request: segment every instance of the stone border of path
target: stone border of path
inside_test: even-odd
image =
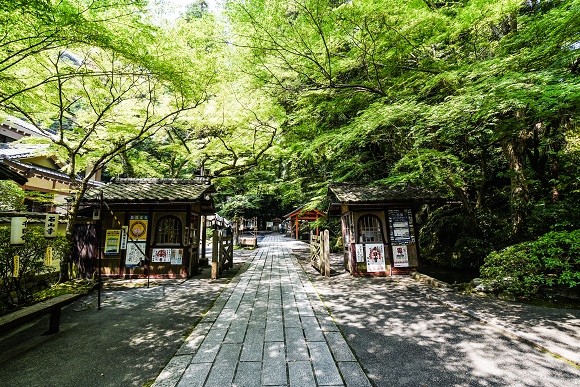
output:
[[[261,277],[256,279],[257,262],[269,253],[269,247],[266,242],[241,269],[219,296],[212,307],[198,324],[154,382],[153,386],[221,386],[228,385],[241,386],[280,385],[301,386],[308,385],[331,386],[372,386],[366,375],[295,256],[287,250],[279,255],[288,260],[288,284],[283,276],[274,273],[271,277],[279,277],[282,289],[270,286],[268,296],[269,300],[280,298],[280,303],[272,308],[259,305],[265,313],[282,308],[284,316],[273,316],[275,321],[279,317],[279,324],[266,324],[266,318],[273,317],[264,315],[260,324],[252,326],[248,319],[258,308],[245,308],[244,301],[246,288],[261,286]],[[270,274],[266,275],[266,282],[270,281]],[[261,291],[252,288],[249,293]],[[253,335],[262,336],[254,339]]]

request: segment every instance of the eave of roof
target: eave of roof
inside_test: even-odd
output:
[[[109,203],[138,203],[169,202],[176,203],[201,201],[204,195],[215,192],[213,185],[211,185],[208,179],[193,179],[189,180],[181,179],[116,179],[110,183],[98,188],[91,189],[84,195],[83,202],[98,202],[102,193],[102,199]]]
[[[353,184],[335,184],[329,185],[329,192],[337,199],[332,201],[331,206],[337,206],[343,204],[369,204],[390,203],[397,202],[401,203],[408,202],[415,202],[445,199],[444,195],[438,194],[420,187],[415,187],[411,186],[403,187],[369,186]]]
[[[12,180],[21,185],[23,185],[27,183],[28,179],[17,172],[13,170],[8,166],[2,163],[0,163],[0,179],[3,180]]]

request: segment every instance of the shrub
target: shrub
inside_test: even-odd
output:
[[[44,238],[44,227],[26,227],[23,238],[25,242],[23,245],[10,245],[10,227],[0,227],[0,310],[10,309],[31,301],[35,286],[43,275],[55,272],[55,268],[43,264],[47,246],[52,245],[54,250],[54,259],[58,259],[63,251],[64,237],[58,237],[51,240]],[[19,271],[17,276],[13,277],[14,265],[14,259],[16,255],[20,257],[19,262]]]
[[[569,232],[565,231],[548,233],[536,240],[521,243],[509,247],[497,252],[493,252],[486,257],[484,265],[480,269],[482,279],[488,283],[493,284],[498,291],[506,291],[516,295],[528,297],[536,295],[541,289],[558,287],[565,288],[573,288],[580,285],[580,229]]]

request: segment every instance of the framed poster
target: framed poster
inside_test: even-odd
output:
[[[120,245],[121,235],[121,230],[117,229],[107,229],[106,232],[104,254],[118,254]]]
[[[171,252],[171,256],[170,261],[171,265],[182,265],[183,259],[183,249],[172,249]]]
[[[406,245],[400,245],[398,246],[392,246],[393,256],[393,261],[394,267],[409,267],[408,254],[408,250]]]
[[[367,272],[384,272],[386,269],[385,257],[384,252],[384,244],[366,244],[365,246],[366,254]]]
[[[160,262],[158,263],[167,262],[171,262],[171,259],[172,249],[162,248],[156,248],[152,249],[152,262]]]
[[[146,242],[129,242],[127,245],[125,264],[128,267],[137,266],[142,261],[146,260]]]
[[[146,241],[147,236],[148,220],[146,215],[131,215],[129,222],[129,239],[132,241]]]

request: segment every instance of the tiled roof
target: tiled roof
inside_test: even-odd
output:
[[[0,145],[0,158],[15,159],[23,159],[35,157],[43,155],[50,145],[46,144],[36,144],[4,143]]]
[[[94,202],[99,200],[100,193],[102,190],[104,200],[108,202],[186,202],[201,200],[203,194],[215,192],[213,186],[206,179],[200,178],[191,180],[177,179],[116,179],[110,183],[99,188],[94,188],[86,192],[84,199],[85,202]]]
[[[408,187],[397,187],[393,188],[384,186],[367,186],[351,184],[333,184],[328,187],[330,191],[340,203],[373,203],[386,202],[407,201],[437,199],[441,199],[445,197],[420,187],[406,186]]]

